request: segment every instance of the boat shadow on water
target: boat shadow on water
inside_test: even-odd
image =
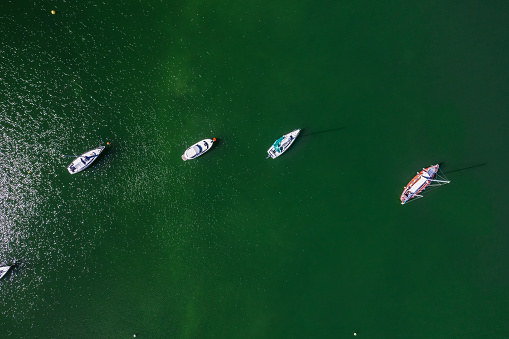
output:
[[[321,134],[336,132],[346,129],[346,127],[338,127],[329,129],[318,131],[313,132],[306,128],[301,129],[301,131],[299,135],[292,146],[295,149],[293,153],[292,150],[288,151],[288,155],[285,151],[285,158],[291,158],[297,155],[297,150],[302,148],[306,149],[310,147],[309,144],[310,139],[299,140],[302,138],[314,136]]]
[[[301,132],[301,137],[305,137],[312,136],[324,133],[332,132],[336,132],[345,129],[345,127],[336,127],[338,128],[334,128],[310,133],[308,132],[307,131],[307,129],[302,129]],[[304,133],[305,131],[306,131],[306,133]]]
[[[466,167],[453,170],[447,171],[443,171],[443,174],[448,174],[463,171],[472,169],[480,167],[487,165],[487,163],[480,163],[482,164],[478,164]],[[439,167],[444,168],[446,163],[442,162],[438,164],[441,166]]]

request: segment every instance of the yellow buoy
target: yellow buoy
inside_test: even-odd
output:
[[[51,10],[51,14],[56,14],[56,11],[55,10]]]

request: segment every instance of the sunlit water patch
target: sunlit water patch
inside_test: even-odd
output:
[[[51,309],[57,289],[94,271],[94,266],[87,261],[102,236],[121,220],[118,210],[127,203],[134,205],[150,201],[151,196],[162,196],[164,188],[160,183],[168,173],[163,164],[153,166],[148,164],[161,156],[157,149],[163,141],[163,134],[157,125],[152,105],[154,101],[147,97],[153,85],[150,79],[134,89],[131,85],[123,87],[124,82],[131,83],[140,74],[130,62],[123,60],[124,53],[136,50],[139,39],[121,32],[126,29],[115,25],[109,29],[120,32],[120,40],[125,42],[123,47],[109,48],[109,31],[105,31],[105,22],[62,22],[58,25],[45,27],[45,22],[36,19],[33,30],[28,29],[18,20],[5,18],[0,25],[7,39],[3,40],[0,51],[0,181],[0,263],[16,263],[16,267],[0,283],[2,314],[8,318],[25,322],[33,310],[41,308]],[[110,141],[112,146],[86,171],[71,177],[66,169],[72,158],[62,158],[63,154],[79,154]],[[107,58],[119,61],[105,68]],[[148,139],[144,129],[155,131]]]

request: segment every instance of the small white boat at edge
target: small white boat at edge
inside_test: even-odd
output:
[[[74,174],[79,172],[82,171],[88,167],[96,160],[98,156],[105,148],[105,146],[101,146],[97,148],[96,148],[85,153],[78,157],[68,166],[68,170],[70,174]]]
[[[269,157],[274,159],[284,153],[293,143],[299,134],[301,130],[302,129],[297,129],[295,130],[282,136],[281,138],[277,139],[267,152],[268,154],[267,158],[270,158]]]
[[[0,269],[0,279],[4,277],[10,269],[13,266],[1,266]]]
[[[188,148],[181,157],[185,161],[192,159],[194,159],[202,155],[210,149],[215,141],[216,141],[216,137],[212,139],[205,139],[198,142]]]

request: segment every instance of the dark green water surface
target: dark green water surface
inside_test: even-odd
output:
[[[126,1],[3,1],[0,9],[0,263],[18,263],[0,283],[0,337],[25,338],[195,338],[354,338],[417,338],[509,338],[509,242],[506,171],[508,167],[509,3],[501,1],[390,1]],[[452,184],[426,192],[424,198],[403,206],[398,201],[404,185],[422,168],[438,163]],[[108,148],[87,171],[71,176],[66,169],[71,160],[60,155],[81,153],[109,142]],[[272,141],[296,128],[304,129],[292,148],[280,158],[264,160]],[[219,139],[212,150],[197,160],[183,162],[179,156],[194,142],[211,137]]]

